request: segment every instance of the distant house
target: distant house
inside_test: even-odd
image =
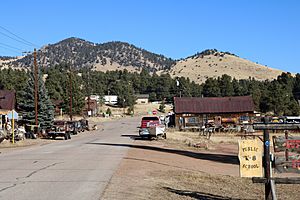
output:
[[[15,109],[16,101],[16,95],[15,91],[5,90],[0,90],[0,113],[6,113],[14,109]]]
[[[98,104],[96,100],[92,99],[88,100],[85,100],[85,105],[83,109],[84,114],[90,116],[95,116],[97,114],[98,110]]]
[[[202,126],[206,122],[210,120],[214,120],[224,118],[228,120],[249,120],[249,117],[254,116],[254,104],[253,100],[251,96],[237,96],[233,97],[210,97],[204,98],[182,97],[184,98],[175,97],[174,102],[175,110],[175,118],[176,128],[180,125],[185,127],[197,124],[198,126]]]
[[[104,99],[104,103],[106,104],[110,104],[114,105],[118,103],[118,96],[116,95],[106,95],[102,98]]]
[[[16,104],[16,93],[15,91],[5,90],[0,90],[0,115],[1,119],[0,123],[1,127],[7,122],[7,115],[10,111],[15,110]]]
[[[148,104],[149,102],[149,94],[137,94],[135,95],[136,97],[136,103],[139,104]]]
[[[99,102],[100,104],[100,96],[98,95],[90,95],[90,100],[96,100],[98,104]],[[85,100],[89,99],[88,98],[88,97],[89,96],[85,97]]]

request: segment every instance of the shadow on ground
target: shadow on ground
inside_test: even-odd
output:
[[[190,197],[195,199],[204,200],[237,200],[236,198],[232,198],[226,197],[221,196],[207,193],[193,191],[185,190],[181,190],[175,189],[168,187],[164,187],[162,188],[172,193],[174,193],[181,196]]]
[[[126,144],[103,143],[102,143],[95,142],[87,143],[87,144],[96,145],[110,146],[123,147],[135,148],[149,150],[176,154],[184,156],[186,156],[198,159],[206,160],[223,163],[230,164],[239,164],[238,157],[233,155],[216,154],[210,153],[204,153],[189,151],[185,150],[181,150],[164,148],[159,147],[142,145]]]
[[[128,137],[133,140],[149,140],[147,141],[151,140],[155,140],[155,138],[154,137],[150,138],[146,137],[142,137],[138,135],[130,135],[124,134],[120,136],[124,137]]]

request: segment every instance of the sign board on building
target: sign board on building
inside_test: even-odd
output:
[[[262,177],[263,175],[262,157],[263,153],[263,146],[261,141],[257,139],[250,139],[248,140],[239,140],[239,150],[240,170],[240,176],[243,177]]]
[[[278,137],[273,137],[274,148],[275,156],[275,168],[277,172],[284,173],[282,172],[289,173],[300,173],[300,137],[298,136],[288,136],[287,138],[284,136],[276,136]]]

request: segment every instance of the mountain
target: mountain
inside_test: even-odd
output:
[[[206,50],[184,59],[174,60],[158,54],[152,53],[146,50],[124,42],[110,42],[99,44],[94,43],[78,38],[73,37],[61,41],[55,44],[50,44],[43,47],[37,51],[37,61],[40,67],[48,67],[63,63],[67,63],[76,68],[90,67],[94,70],[102,71],[113,70],[119,70],[126,69],[131,72],[139,72],[143,68],[147,68],[150,72],[165,73],[169,73],[173,77],[188,77],[197,83],[203,83],[209,77],[217,77],[223,74],[227,74],[238,79],[247,79],[250,77],[259,80],[273,79],[280,75],[283,71],[270,68],[239,57],[237,55],[227,52],[221,52],[214,49]],[[28,67],[33,65],[33,54],[27,54],[29,55],[17,58],[0,57],[0,66],[9,67]]]
[[[152,71],[171,69],[169,68],[176,63],[172,60],[161,55],[155,54],[127,43],[121,42],[110,42],[101,44],[97,44],[77,38],[72,37],[64,40],[52,45],[47,45],[37,51],[38,64],[44,67],[54,66],[54,65],[62,63],[68,63],[77,68],[94,66],[94,69],[103,71],[129,68],[129,71],[135,70],[139,70],[142,68],[146,68]],[[33,55],[31,54],[13,63],[11,65],[25,67],[33,64]]]
[[[220,52],[215,49],[207,50],[202,52],[181,60],[177,61],[175,66],[173,66],[169,72],[172,77],[188,77],[197,83],[203,83],[207,78],[211,77],[216,78],[223,75],[223,74],[227,74],[237,79],[247,79],[250,77],[262,81],[267,79],[271,80],[275,78],[283,72],[283,71],[275,69],[255,63],[245,59],[239,57],[234,54],[227,52]]]

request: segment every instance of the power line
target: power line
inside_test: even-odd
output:
[[[16,53],[20,53],[20,52],[7,47],[1,44],[0,43],[0,47],[1,47],[8,50]]]
[[[4,30],[12,35],[16,37],[16,38],[12,37],[9,35],[5,33],[1,32],[0,33],[1,34],[7,37],[9,37],[9,38],[24,44],[28,46],[37,47],[39,46],[35,44],[26,40],[10,31],[7,29],[1,26],[0,27],[0,28]],[[17,37],[19,39],[16,39]]]
[[[24,50],[10,45],[6,44],[0,42],[0,45],[5,46],[12,49],[18,50],[22,52],[24,52]]]

